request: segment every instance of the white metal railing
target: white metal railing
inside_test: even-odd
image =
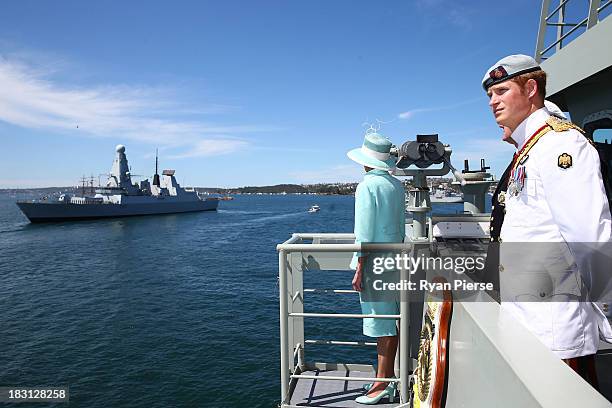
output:
[[[612,2],[612,0],[603,1],[601,0],[589,0],[588,11],[583,19],[578,22],[567,22],[566,7],[570,0],[559,0],[559,4],[550,11],[551,0],[543,0],[536,46],[535,58],[538,63],[552,55],[552,52],[547,56],[545,55],[555,48],[555,51],[559,51],[564,45],[565,40],[569,41],[569,37],[581,28],[588,30],[595,26],[600,20],[600,13],[604,11]],[[549,27],[556,27],[556,39],[549,45],[545,45],[545,38]],[[552,21],[555,16],[557,21]]]
[[[354,243],[354,234],[293,234],[291,238],[276,247],[279,254],[279,284],[281,368],[281,407],[290,407],[290,382],[300,379],[355,381],[369,381],[398,382],[401,400],[405,402],[409,400],[409,381],[410,371],[408,353],[409,346],[408,331],[408,306],[405,297],[401,298],[399,315],[379,315],[336,313],[307,313],[303,311],[303,293],[344,294],[357,294],[354,290],[304,288],[302,277],[305,256],[317,261],[316,265],[322,270],[348,270],[348,263],[330,260],[329,254],[347,254],[359,251],[391,251],[401,253],[411,252],[412,245],[403,243]],[[399,321],[399,378],[383,378],[331,376],[321,376],[301,374],[305,367],[313,366],[305,361],[304,344],[313,344],[339,346],[376,346],[375,342],[304,339],[303,318],[333,318],[348,319],[370,317],[384,319],[395,319]],[[292,255],[299,255],[299,259],[289,260]],[[400,270],[404,279],[408,271]]]
[[[320,344],[334,345],[341,345],[362,346],[377,346],[377,343],[373,342],[350,341],[323,340],[307,340],[306,339],[305,344],[315,344],[322,345]]]
[[[396,378],[389,378],[367,377],[357,377],[335,376],[326,376],[308,375],[301,374],[297,375],[290,375],[290,378],[306,379],[321,380],[330,380],[353,381],[360,381],[373,382],[377,381],[382,382],[396,382],[399,380]]]

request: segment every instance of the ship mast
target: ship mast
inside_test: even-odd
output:
[[[156,149],[156,154],[155,169],[155,173],[153,179],[153,185],[160,187],[160,181],[158,171],[158,149]]]
[[[87,179],[85,175],[83,175],[80,181],[81,183],[82,196],[85,197],[86,193],[86,191]]]

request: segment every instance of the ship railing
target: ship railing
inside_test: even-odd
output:
[[[306,360],[305,345],[353,346],[376,347],[376,342],[305,339],[304,318],[360,319],[375,316],[365,314],[335,313],[304,313],[304,294],[309,293],[338,294],[357,294],[357,291],[331,288],[304,288],[303,275],[305,271],[350,271],[349,265],[353,252],[383,251],[399,253],[410,253],[413,245],[405,243],[368,243],[354,244],[355,234],[343,233],[294,233],[291,238],[277,246],[279,257],[280,350],[281,382],[281,408],[291,408],[290,401],[297,381],[301,379],[372,382],[377,381],[398,383],[402,405],[409,401],[409,386],[413,360],[402,356],[408,356],[409,344],[408,326],[409,306],[404,293],[400,303],[400,315],[375,315],[378,319],[396,319],[399,324],[399,344],[395,367],[399,374],[398,378],[353,377],[343,376],[316,376],[301,373],[310,370],[323,370],[341,367],[356,371],[375,371],[372,365],[344,363],[315,363]],[[400,270],[402,280],[407,278],[407,270]]]
[[[612,4],[612,0],[589,0],[588,11],[583,19],[578,22],[568,22],[567,7],[571,0],[559,0],[558,5],[551,10],[551,0],[542,0],[542,6],[536,47],[535,58],[538,63],[548,58],[555,52],[560,50],[565,45],[571,41],[570,36],[582,28],[588,30],[594,27],[599,21],[606,17],[602,13]],[[545,44],[545,38],[549,28],[556,28],[556,37],[555,41],[548,45]],[[548,53],[554,49],[554,52]]]

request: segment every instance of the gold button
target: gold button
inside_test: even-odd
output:
[[[494,240],[494,238],[490,238],[490,241],[493,242]]]
[[[494,229],[494,227],[490,227],[490,231],[493,231]]]
[[[490,220],[493,221],[494,219],[494,218],[492,215]]]
[[[492,205],[491,210],[493,211],[495,207],[496,206]]]
[[[499,272],[503,272],[504,270],[503,264],[502,266],[500,263],[499,268]]]

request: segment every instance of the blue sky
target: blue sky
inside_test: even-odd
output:
[[[484,71],[504,55],[516,53],[534,54],[540,7],[539,2],[531,0],[505,2],[444,0],[382,1],[309,0],[305,1],[92,1],[23,1],[3,3],[0,15],[0,137],[3,149],[0,165],[0,188],[75,185],[83,174],[96,175],[110,171],[115,145],[124,143],[133,174],[152,175],[155,149],[159,147],[161,168],[176,168],[179,183],[198,186],[235,186],[360,180],[362,170],[346,157],[346,151],[362,144],[365,122],[384,121],[380,132],[399,145],[419,133],[435,132],[454,147],[453,160],[458,167],[468,157],[476,167],[479,157],[487,157],[499,176],[513,150],[502,142],[480,84]]]

